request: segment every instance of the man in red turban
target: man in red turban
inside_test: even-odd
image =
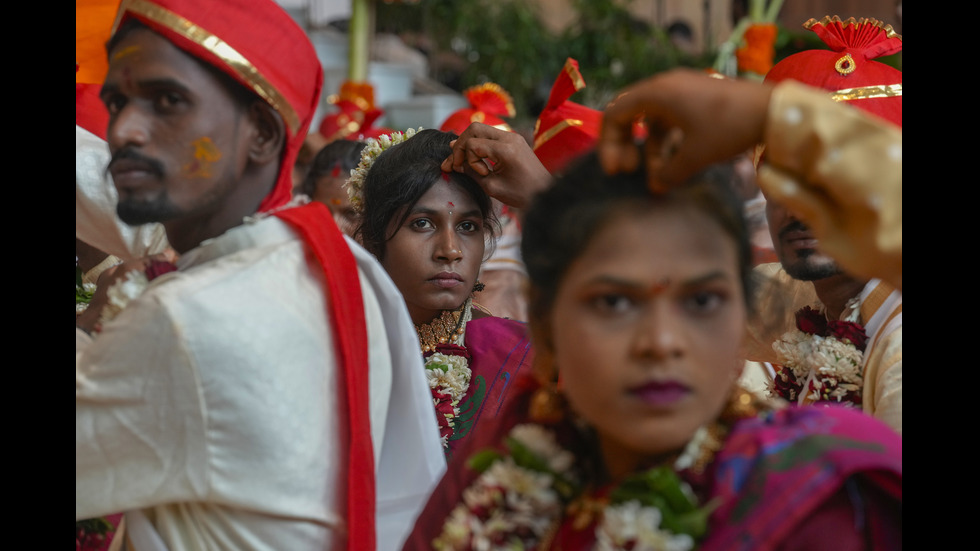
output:
[[[786,309],[782,329],[774,322],[752,324],[747,354],[750,359],[772,364],[773,391],[781,397],[803,405],[815,402],[851,405],[887,423],[898,432],[902,433],[902,291],[888,282],[850,273],[824,247],[812,225],[804,222],[800,212],[779,201],[763,188],[766,199],[766,215],[777,261],[756,267],[760,281],[776,281],[776,285],[765,285],[757,298],[761,311],[777,312]],[[825,91],[833,100],[861,110],[900,129],[902,125],[902,72],[873,58],[900,52],[903,38],[889,25],[875,19],[828,16],[806,21],[803,26],[817,34],[829,49],[808,50],[791,55],[776,64],[765,77],[765,83],[774,84],[791,80]],[[796,342],[807,307],[833,323],[854,323],[869,339],[859,345],[855,368],[843,362],[814,361],[812,357],[796,353],[804,347]],[[814,158],[822,151],[828,152],[826,164],[844,171],[859,173],[872,163],[867,156],[842,157],[839,146],[809,141],[796,155]],[[873,219],[879,201],[870,201],[854,217],[854,223]],[[792,137],[769,137],[767,151],[793,143]],[[846,128],[842,120],[827,118],[818,121],[829,128]],[[793,111],[799,127],[803,126],[802,111]],[[863,202],[857,195],[849,201],[857,206]]]
[[[323,203],[291,204],[291,169],[319,99],[323,72],[312,45],[290,16],[272,0],[122,0],[108,45],[108,72],[99,94],[110,115],[106,135],[111,155],[108,168],[119,196],[117,213],[126,224],[161,223],[179,257],[176,266],[129,273],[90,306],[103,312],[98,325],[76,328],[76,520],[126,511],[127,535],[141,549],[386,549],[398,547],[443,467],[441,447],[431,416],[430,397],[415,345],[415,333],[400,295],[372,256],[341,234]]]

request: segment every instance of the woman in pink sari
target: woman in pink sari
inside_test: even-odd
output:
[[[740,201],[729,182],[710,169],[684,186],[662,193],[650,192],[644,172],[607,176],[590,155],[537,197],[525,215],[521,249],[530,275],[530,325],[536,352],[534,368],[523,374],[494,423],[465,443],[431,495],[403,549],[408,550],[659,550],[682,551],[901,550],[902,537],[902,438],[881,422],[856,410],[834,407],[795,406],[765,401],[738,386],[746,324],[752,314],[752,251]]]
[[[447,459],[462,441],[473,434],[481,421],[496,416],[514,380],[531,361],[532,352],[524,323],[496,317],[476,302],[483,285],[476,280],[482,263],[491,253],[498,226],[489,197],[473,179],[464,174],[443,172],[439,165],[451,153],[450,144],[457,134],[435,130],[409,131],[368,141],[359,165],[345,185],[360,220],[354,237],[381,262],[403,295],[419,336],[419,347],[425,363]]]

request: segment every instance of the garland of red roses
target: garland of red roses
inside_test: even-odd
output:
[[[857,322],[836,320],[829,321],[823,313],[806,305],[796,313],[796,326],[802,333],[827,338],[833,338],[853,346],[863,354],[868,340],[864,327]],[[862,405],[862,394],[861,389],[843,391],[841,398],[830,395],[837,390],[840,381],[831,374],[818,373],[808,384],[807,392],[811,395],[816,394],[823,401],[841,402],[846,401],[858,407]],[[803,390],[803,386],[791,369],[775,364],[776,375],[773,382],[773,388],[782,398],[795,403]]]

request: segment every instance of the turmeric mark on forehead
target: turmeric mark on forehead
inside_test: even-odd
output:
[[[125,58],[135,54],[139,52],[142,48],[138,45],[133,45],[122,48],[115,53],[112,57],[112,61],[119,61]]]
[[[211,175],[210,168],[211,164],[219,160],[223,156],[217,147],[209,137],[201,137],[191,143],[194,151],[193,156],[193,160],[183,167],[185,175],[191,177],[198,177],[205,178]]]

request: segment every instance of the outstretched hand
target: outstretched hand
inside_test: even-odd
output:
[[[702,72],[688,69],[676,69],[647,79],[625,89],[605,109],[599,138],[596,148],[604,170],[609,174],[636,170],[643,156],[652,190],[663,190],[681,183],[710,164],[729,159],[752,148],[762,142],[771,89],[768,85],[745,81],[714,78]],[[648,133],[642,152],[636,148],[633,136],[633,125],[638,119],[646,124]]]
[[[465,173],[474,178],[490,196],[514,208],[525,208],[535,194],[549,186],[551,182],[551,175],[534,153],[527,141],[519,134],[503,130],[481,123],[472,123],[451,145],[452,153],[441,165],[443,171]]]

